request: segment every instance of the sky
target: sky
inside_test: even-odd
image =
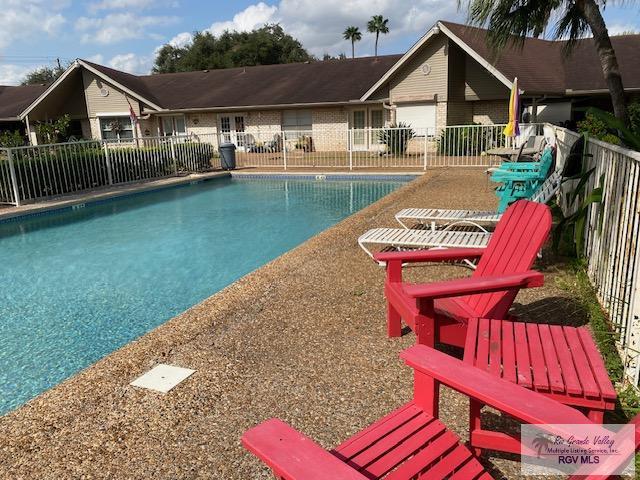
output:
[[[389,19],[389,33],[380,38],[379,54],[403,53],[439,19],[464,23],[465,11],[458,11],[457,0],[314,0],[247,1],[145,0],[0,0],[0,85],[18,84],[26,73],[42,65],[54,65],[58,57],[63,65],[79,57],[136,74],[149,74],[157,48],[167,43],[181,46],[189,43],[192,32],[208,30],[217,35],[226,29],[248,31],[268,23],[280,23],[286,31],[298,39],[314,55],[350,53],[350,43],[342,39],[342,33],[348,25],[360,26],[364,38],[356,44],[356,56],[373,55],[374,35],[366,33],[366,23],[373,14],[381,14]],[[610,0],[604,14],[610,33],[614,34],[626,31],[640,31],[640,6],[635,2]]]

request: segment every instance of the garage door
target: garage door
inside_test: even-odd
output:
[[[436,106],[432,103],[413,104],[405,104],[397,106],[396,111],[396,122],[399,123],[401,122],[409,125],[413,128],[418,130],[416,133],[420,135],[424,133],[424,129],[435,129],[436,123]]]

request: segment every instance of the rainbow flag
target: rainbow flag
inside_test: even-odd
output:
[[[508,137],[514,137],[520,135],[518,119],[519,113],[519,96],[518,81],[517,76],[514,80],[512,87],[509,104],[509,121],[504,129],[503,134]]]

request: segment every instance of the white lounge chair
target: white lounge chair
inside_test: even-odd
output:
[[[476,227],[483,232],[487,232],[486,227],[494,226],[501,219],[501,214],[489,211],[456,210],[429,208],[407,208],[398,212],[395,217],[402,227],[408,229],[412,228],[405,222],[419,223],[427,225],[431,224],[431,230],[435,232],[438,226],[452,227],[458,225],[471,225]],[[556,169],[543,183],[531,198],[532,201],[547,204],[560,188],[562,178],[560,171]]]
[[[492,234],[485,232],[474,232],[455,230],[421,230],[398,228],[375,228],[358,237],[358,245],[373,259],[373,254],[370,249],[371,246],[376,245],[390,246],[400,249],[454,248],[461,247],[473,248],[486,246]]]

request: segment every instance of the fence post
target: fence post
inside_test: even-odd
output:
[[[353,170],[353,129],[348,129],[348,136],[349,160],[349,171]]]
[[[8,162],[10,173],[12,187],[14,194],[14,200],[16,207],[21,205],[19,192],[17,178],[13,161],[13,151],[11,148],[7,148],[7,154]]]
[[[283,169],[287,171],[287,161],[286,140],[285,133],[286,132],[282,131],[280,133],[282,140],[283,163]]]
[[[174,138],[173,136],[169,136],[170,150],[174,168],[174,175],[177,175],[178,171],[176,154],[175,149],[174,142]]]
[[[425,170],[426,172],[427,166],[427,135],[428,129],[425,129],[424,136],[424,157],[423,170]]]
[[[109,185],[113,185],[112,167],[110,157],[108,146],[106,141],[103,141],[103,144],[105,156],[105,160],[107,172],[108,182]]]

